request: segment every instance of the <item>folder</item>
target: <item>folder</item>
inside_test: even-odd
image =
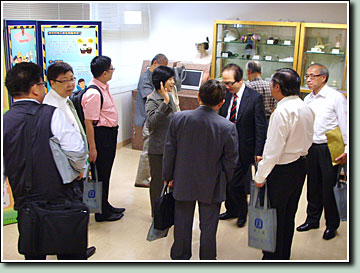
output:
[[[342,135],[340,128],[341,127],[337,127],[333,129],[327,132],[326,131],[327,142],[330,153],[333,166],[340,164],[334,160],[342,154],[343,154],[345,149],[345,145],[343,140]]]

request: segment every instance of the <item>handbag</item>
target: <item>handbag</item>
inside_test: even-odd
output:
[[[162,238],[166,237],[168,234],[169,228],[167,228],[163,230],[158,230],[154,228],[154,220],[153,220],[147,235],[147,241],[151,242],[152,241]]]
[[[98,175],[96,165],[94,164],[94,168],[91,168],[95,171],[90,173],[92,177],[90,181],[89,178],[90,169],[89,167],[86,173],[86,176],[83,187],[83,203],[86,204],[90,211],[90,213],[102,213],[102,182],[98,182]],[[94,178],[95,175],[95,180]]]
[[[337,177],[337,181],[336,184],[333,189],[338,210],[340,219],[342,221],[347,221],[347,171],[346,164],[339,166]]]
[[[78,200],[57,200],[53,201],[41,200],[27,200],[18,212],[18,228],[19,232],[18,249],[20,254],[35,256],[44,255],[73,254],[81,254],[86,253],[88,240],[89,210],[86,205]],[[32,162],[31,139],[33,139],[34,117],[40,106],[29,108],[26,116],[25,137],[25,155],[26,159],[25,168],[25,189],[28,194],[32,190]],[[27,199],[27,193],[24,198]]]
[[[169,191],[168,186],[168,181],[164,186],[160,197],[156,200],[155,199],[154,210],[154,228],[158,230],[165,230],[166,228],[170,228],[174,223],[174,219],[175,201],[172,194],[172,191]]]
[[[79,201],[71,201],[67,200],[62,202],[36,201],[29,202],[18,211],[18,224],[19,234],[18,249],[20,254],[36,256],[43,255],[74,254],[81,254],[86,252],[88,241],[88,233],[89,211],[85,204]]]
[[[265,186],[264,207],[258,206],[259,192],[259,188],[255,187],[254,196],[251,203],[249,207],[249,213],[248,236],[248,246],[270,252],[275,252],[276,246],[277,219],[276,216],[276,209],[271,209],[269,204],[268,197],[267,185],[265,183],[264,188]]]

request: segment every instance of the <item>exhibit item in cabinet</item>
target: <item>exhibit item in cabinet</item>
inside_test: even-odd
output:
[[[300,31],[300,23],[294,22],[262,22],[248,21],[226,20],[216,20],[214,26],[213,59],[211,73],[211,78],[221,78],[221,72],[223,67],[230,63],[234,63],[238,65],[245,71],[245,65],[250,60],[257,60],[261,62],[263,72],[262,73],[263,79],[269,80],[276,69],[283,68],[292,68],[296,70],[297,66]],[[248,80],[245,72],[244,74],[244,80]]]
[[[301,92],[305,94],[311,92],[306,85],[305,75],[306,71],[310,64],[319,63],[327,67],[329,71],[329,78],[327,84],[333,88],[345,94],[346,96],[347,88],[347,70],[347,24],[333,24],[311,23],[302,23],[301,28],[301,34],[299,54],[298,71],[301,77]]]

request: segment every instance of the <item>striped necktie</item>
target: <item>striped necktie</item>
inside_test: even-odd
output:
[[[229,120],[234,123],[236,123],[236,113],[237,103],[237,99],[238,97],[236,93],[234,95],[233,103],[231,109],[230,116]]]

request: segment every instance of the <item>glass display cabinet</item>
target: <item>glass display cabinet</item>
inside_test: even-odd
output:
[[[244,70],[244,80],[248,80],[244,69],[248,60],[257,60],[261,62],[262,66],[262,79],[269,80],[276,69],[283,68],[290,68],[297,69],[298,54],[301,22],[261,22],[249,21],[227,20],[218,20],[214,22],[213,58],[211,72],[211,78],[221,78],[221,73],[222,69],[226,64],[233,63],[237,64]]]
[[[320,63],[327,67],[329,71],[329,78],[327,84],[333,88],[347,95],[347,24],[334,24],[312,23],[301,23],[301,32],[299,54],[299,59],[297,71],[301,77],[301,91],[303,97],[311,92],[306,85],[305,75],[309,65],[313,63]]]

